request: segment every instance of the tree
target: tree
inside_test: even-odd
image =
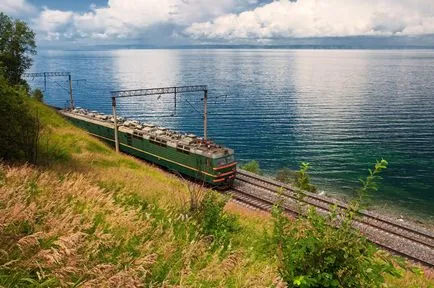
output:
[[[21,78],[25,70],[31,67],[32,63],[32,55],[36,55],[35,33],[30,29],[26,23],[20,20],[14,20],[0,11],[0,67],[5,77],[11,85],[18,85],[24,82]]]

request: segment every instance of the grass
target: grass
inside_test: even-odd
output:
[[[269,214],[249,210],[230,202],[225,207],[227,213],[236,217],[239,229],[232,233],[228,245],[215,247],[212,237],[201,234],[199,222],[185,209],[190,197],[187,185],[176,177],[127,155],[118,155],[109,147],[76,128],[60,117],[52,110],[38,103],[32,103],[38,110],[45,130],[41,144],[40,162],[39,166],[0,164],[0,287],[101,287],[283,287],[277,272],[277,261],[265,252],[264,232],[273,229]],[[402,279],[388,279],[388,287],[434,287],[434,276],[432,271],[426,271],[424,276],[405,271]]]

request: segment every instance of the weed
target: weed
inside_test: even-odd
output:
[[[193,183],[187,185],[187,187],[189,195],[189,210],[191,213],[195,213],[199,211],[203,202],[204,198],[206,194],[206,191],[204,186]]]
[[[368,176],[364,179],[360,178],[359,180],[362,186],[358,191],[358,200],[354,202],[353,206],[357,206],[358,209],[366,205],[365,201],[371,193],[374,193],[378,191],[378,182],[383,178],[379,174],[388,167],[388,162],[383,159],[381,161],[377,161],[374,167],[374,170],[368,168]]]
[[[302,190],[312,192],[316,192],[317,188],[313,185],[310,182],[310,177],[308,173],[308,171],[310,168],[310,164],[308,163],[302,162],[300,166],[300,170],[296,173],[295,183],[294,183],[296,187]]]

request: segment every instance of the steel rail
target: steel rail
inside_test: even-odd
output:
[[[424,241],[410,236],[399,233],[390,229],[385,228],[380,225],[373,224],[368,220],[359,217],[356,219],[357,221],[384,231],[409,240],[414,242],[418,242],[418,243],[434,249],[434,242],[430,244],[430,239]],[[286,197],[290,198],[296,201],[304,203],[329,212],[330,211],[329,206],[327,206],[330,202],[323,205],[309,201],[305,199],[300,199],[292,195],[290,195],[282,191],[282,195]],[[253,183],[241,178],[237,178],[237,180],[247,183],[252,184],[256,186],[267,190],[273,193],[278,192],[273,190],[269,187],[264,186],[258,183]],[[422,236],[416,232],[410,232],[418,236]],[[373,220],[378,221],[378,218]],[[339,209],[344,210],[343,207]],[[400,229],[403,230],[405,229]]]
[[[302,193],[307,197],[300,201],[313,205],[317,205],[308,199],[314,199],[315,201],[322,202],[328,205],[336,205],[338,208],[346,210],[350,208],[348,205],[338,200],[325,197],[319,195],[304,191],[302,192],[298,192],[288,185],[271,179],[241,170],[237,170],[237,180],[246,181],[239,177],[240,175],[275,186],[276,189],[282,188],[292,193]],[[375,215],[370,212],[362,210],[358,212],[359,215],[375,221],[383,222],[384,224],[392,226],[398,228],[425,238],[433,243],[422,243],[424,244],[433,248],[434,248],[434,238],[434,234],[427,231],[422,230],[418,230],[411,227],[405,226],[399,223],[394,222],[380,215]],[[294,196],[283,193],[288,197],[294,198]],[[269,187],[263,186],[264,189],[269,189]]]
[[[237,188],[231,188],[228,192],[232,197],[234,199],[238,201],[254,207],[264,211],[270,211],[272,206],[274,205],[274,202],[252,194]],[[424,265],[430,267],[434,267],[434,263],[426,261],[408,253],[403,251],[400,251],[388,245],[386,245],[377,240],[368,238],[371,242],[384,249],[396,255],[402,256],[413,261]],[[292,209],[285,205],[283,207],[285,212],[295,215],[299,215],[301,213],[296,209]],[[378,227],[374,227],[372,228],[379,229]],[[364,224],[369,226],[369,224]]]

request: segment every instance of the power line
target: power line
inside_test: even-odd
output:
[[[37,72],[35,73],[25,73],[24,72],[23,77],[30,77],[34,78],[39,77],[43,77],[44,79],[44,92],[46,91],[47,83],[47,77],[58,77],[67,76],[68,78],[69,84],[70,104],[70,108],[73,109],[74,107],[73,97],[72,90],[72,83],[71,72]]]
[[[153,88],[141,89],[127,90],[111,91],[112,98],[113,97],[119,98],[124,97],[147,96],[151,95],[168,94],[184,93],[208,91],[207,86],[205,85],[197,85],[195,86],[183,86],[173,87]]]

